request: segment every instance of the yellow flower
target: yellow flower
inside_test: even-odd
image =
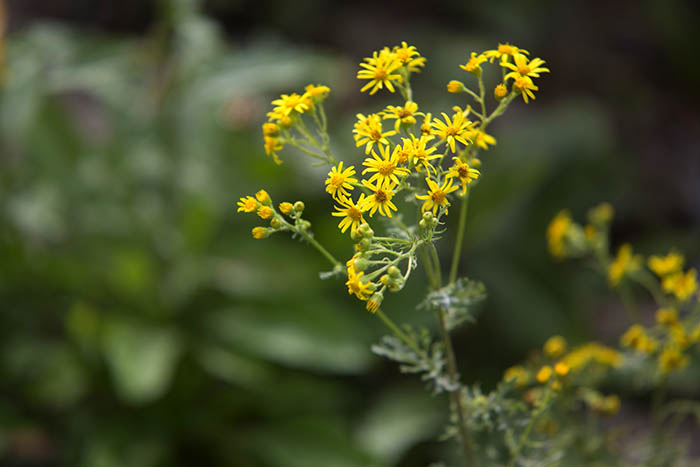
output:
[[[441,187],[434,181],[428,177],[425,178],[429,188],[426,195],[415,195],[416,199],[425,200],[421,208],[422,213],[431,209],[434,215],[436,215],[438,208],[441,207],[445,208],[445,214],[447,214],[447,207],[450,203],[447,199],[448,194],[458,189],[458,187],[453,185],[453,178],[447,177]]]
[[[270,234],[270,229],[262,227],[256,227],[252,229],[252,234],[255,239],[262,239],[268,237]]]
[[[393,82],[402,83],[402,78],[400,74],[394,73],[402,64],[395,54],[389,53],[379,53],[375,51],[372,57],[364,58],[365,63],[359,64],[363,69],[359,70],[357,74],[357,79],[369,79],[370,81],[361,88],[361,93],[371,88],[369,94],[372,95],[385,87],[391,92],[395,92]]]
[[[289,214],[293,209],[293,204],[288,202],[281,202],[279,206],[280,211],[285,214]]]
[[[337,212],[333,212],[331,216],[340,217],[344,217],[338,225],[338,226],[343,234],[349,228],[353,230],[359,227],[364,222],[363,213],[365,210],[363,204],[365,200],[365,195],[361,194],[356,204],[350,197],[340,200],[341,207],[335,206]]]
[[[394,46],[393,53],[402,66],[406,66],[408,71],[413,72],[420,72],[419,67],[424,67],[426,59],[427,58],[421,57],[415,46],[408,46],[407,43],[402,41],[400,46]]]
[[[652,255],[648,260],[648,266],[657,276],[662,277],[679,271],[682,269],[684,262],[684,256],[675,251],[671,251],[667,256],[663,257]]]
[[[510,56],[514,56],[517,52],[518,53],[529,55],[529,52],[507,43],[503,44],[499,43],[497,50],[489,50],[484,52],[484,54],[489,60],[492,64],[494,58],[500,59],[501,63],[508,62]]]
[[[556,335],[549,338],[545,343],[543,349],[545,354],[549,357],[555,358],[560,356],[566,351],[567,345],[566,340],[561,336]]]
[[[514,80],[513,86],[514,90],[520,93],[523,99],[526,104],[528,103],[528,97],[534,100],[535,98],[533,91],[537,91],[539,88],[533,83],[531,78],[527,77],[520,77]]]
[[[343,161],[340,161],[337,166],[332,167],[325,182],[326,190],[334,199],[341,200],[350,195],[348,191],[354,189],[352,183],[357,183],[358,179],[351,177],[355,174],[355,170],[354,166],[350,166],[343,170]]]
[[[565,363],[560,361],[555,364],[554,369],[555,373],[559,376],[565,376],[569,373],[570,369],[570,367]]]
[[[408,150],[410,149],[405,142],[401,145],[395,145],[391,158],[395,157],[399,165],[400,164],[407,164],[411,159],[411,152]]]
[[[263,219],[268,219],[272,216],[273,212],[273,211],[270,207],[266,206],[261,206],[257,211],[258,216]]]
[[[447,89],[449,93],[459,93],[463,91],[464,89],[464,84],[461,82],[456,80],[452,80],[447,83]]]
[[[376,313],[378,311],[381,304],[383,300],[383,295],[380,290],[380,292],[374,293],[366,303],[366,309],[372,313]]]
[[[261,203],[265,205],[271,205],[272,203],[271,199],[269,195],[266,191],[261,189],[255,195],[256,199]]]
[[[527,371],[523,367],[518,365],[519,366],[514,366],[507,369],[504,374],[504,380],[507,381],[515,380],[516,386],[520,387],[524,386],[528,383],[529,379],[529,375]]]
[[[426,148],[427,143],[434,137],[430,136],[422,136],[419,138],[415,138],[415,136],[411,134],[411,139],[403,138],[403,149],[410,154],[410,159],[413,165],[418,166],[423,166],[427,171],[431,170],[435,171],[434,167],[431,165],[430,160],[441,158],[443,156],[439,154],[433,154],[437,149],[437,147]]]
[[[433,135],[434,131],[432,127],[432,114],[430,113],[426,113],[424,119],[424,121],[420,128],[421,133],[421,137],[425,137]]]
[[[659,356],[658,365],[659,369],[663,374],[667,374],[674,370],[684,368],[689,362],[688,357],[682,354],[680,350],[675,346],[671,345],[664,348]]]
[[[665,325],[673,325],[678,323],[678,313],[675,309],[671,308],[660,308],[656,313],[656,320],[658,324]]]
[[[266,136],[274,137],[278,136],[278,135],[280,131],[279,127],[276,123],[268,122],[263,124],[262,129],[263,127],[263,135]]]
[[[355,123],[353,131],[357,147],[366,145],[365,153],[369,154],[374,144],[381,145],[389,145],[390,143],[387,137],[397,133],[393,130],[382,132],[382,118],[377,114],[371,114],[366,117],[362,114],[357,114],[358,121]]]
[[[488,150],[488,145],[495,145],[496,141],[494,137],[480,130],[474,130],[470,135],[470,139],[473,140],[474,144],[479,147],[485,150]]]
[[[515,80],[525,77],[535,78],[539,78],[541,73],[549,72],[549,69],[542,66],[545,62],[539,58],[535,58],[530,60],[524,55],[520,53],[516,53],[514,56],[514,63],[502,62],[500,66],[514,70],[506,74],[504,78],[506,81],[511,78]]]
[[[330,88],[324,85],[316,85],[310,84],[305,87],[306,95],[308,96],[316,103],[320,102],[326,98],[330,92]]]
[[[379,146],[381,157],[377,155],[373,150],[371,153],[372,157],[365,159],[363,163],[367,168],[362,171],[363,175],[368,172],[375,172],[367,181],[372,182],[376,180],[379,184],[390,181],[399,184],[399,180],[398,176],[404,177],[410,173],[409,169],[398,167],[398,153],[395,151],[390,154],[390,150],[388,146]]]
[[[568,366],[573,371],[577,371],[583,368],[590,362],[595,362],[602,365],[614,367],[619,367],[622,362],[622,357],[619,352],[613,349],[594,342],[590,342],[572,350],[560,360]]]
[[[632,247],[628,244],[623,244],[619,249],[616,257],[610,265],[608,269],[608,280],[611,286],[615,286],[619,284],[623,277],[627,274],[636,270],[640,267],[642,261],[641,256],[632,254]]]
[[[355,273],[354,267],[348,266],[348,280],[346,284],[348,288],[348,294],[352,295],[354,294],[359,300],[368,300],[368,294],[372,292],[371,282],[363,279],[364,272]]]
[[[407,101],[404,106],[395,106],[389,105],[383,113],[384,119],[396,119],[394,129],[398,134],[400,125],[410,126],[416,123],[416,115],[423,115],[423,113],[418,111],[418,106],[415,102]]]
[[[685,274],[681,272],[677,272],[664,278],[662,282],[662,287],[665,292],[674,294],[680,301],[685,301],[689,298],[698,290],[697,272],[694,268],[687,271]]]
[[[614,216],[614,209],[610,203],[604,202],[589,210],[588,214],[588,218],[592,224],[599,226],[603,226],[610,223]]]
[[[373,193],[365,199],[362,205],[364,211],[369,211],[370,217],[378,210],[381,215],[389,217],[393,217],[391,210],[397,211],[397,208],[391,200],[395,194],[394,189],[396,188],[396,184],[390,181],[381,184],[376,181],[374,185],[366,180],[362,180],[363,185],[373,191]]]
[[[461,68],[468,72],[472,74],[479,75],[482,70],[480,64],[487,61],[487,57],[482,54],[478,54],[472,51],[469,61],[464,65],[460,65],[460,69]]]
[[[636,324],[630,327],[621,337],[620,341],[622,346],[625,347],[631,348],[637,352],[648,354],[653,353],[656,349],[658,344],[655,340],[647,335],[645,328],[640,325]]]
[[[282,94],[280,98],[272,101],[275,106],[272,111],[281,115],[289,116],[293,111],[301,114],[310,109],[311,103],[310,99],[307,94],[301,95],[295,93],[290,94],[292,95]]]
[[[237,212],[241,212],[242,211],[247,213],[251,213],[256,211],[259,205],[258,201],[254,198],[250,196],[245,197],[241,197],[237,204],[238,207]]]
[[[468,164],[460,160],[457,156],[453,158],[454,164],[449,170],[447,176],[459,179],[462,185],[462,196],[466,195],[466,189],[467,185],[478,178],[481,173],[476,169],[471,168]]]
[[[496,86],[494,90],[494,95],[496,99],[500,100],[506,97],[508,90],[505,84],[501,83]]]
[[[436,135],[441,138],[445,139],[452,152],[456,152],[456,141],[460,142],[465,145],[468,145],[472,142],[468,140],[468,135],[471,129],[472,122],[466,119],[463,112],[458,112],[453,115],[452,119],[446,114],[443,111],[442,115],[445,121],[443,123],[441,120],[437,119],[431,124],[436,131]]]
[[[272,155],[275,162],[279,165],[281,162],[278,157],[276,153],[284,148],[281,143],[277,138],[273,137],[265,136],[264,139],[264,145],[265,151],[267,155]]]
[[[555,258],[560,259],[564,257],[566,253],[565,244],[564,240],[572,225],[572,221],[569,212],[566,210],[561,210],[554,218],[549,225],[546,233],[549,251]]]
[[[543,384],[547,382],[551,377],[553,372],[551,366],[547,365],[544,365],[538,372],[536,376],[537,381]]]

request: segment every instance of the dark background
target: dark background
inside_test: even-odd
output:
[[[415,97],[422,110],[438,112],[467,102],[444,91],[449,79],[470,80],[460,68],[470,54],[509,41],[546,60],[551,72],[538,80],[537,100],[527,105],[518,100],[491,129],[499,144],[483,156],[482,180],[471,201],[463,263],[464,274],[484,281],[490,294],[477,322],[454,336],[464,380],[489,390],[507,367],[521,361],[550,335],[560,333],[574,343],[594,338],[613,345],[627,324],[617,296],[584,263],[551,261],[543,238],[548,221],[563,207],[582,221],[588,207],[607,200],[616,207],[612,243],[631,242],[642,254],[665,254],[672,246],[685,252],[691,267],[700,262],[700,120],[699,11],[695,2],[664,1],[614,2],[507,1],[422,3],[398,2],[224,2],[64,1],[8,0],[9,20],[0,122],[0,465],[158,466],[162,465],[309,466],[422,466],[452,455],[454,444],[436,442],[444,421],[445,399],[425,396],[421,382],[372,355],[368,349],[385,331],[338,282],[317,280],[328,265],[312,250],[282,234],[259,242],[249,236],[258,218],[235,213],[235,200],[265,187],[276,202],[303,199],[318,239],[340,258],[351,256],[351,241],[338,233],[322,183],[325,173],[292,150],[283,151],[280,168],[264,155],[260,130],[271,99],[314,82],[332,87],[328,107],[335,152],[348,163],[359,164],[364,156],[351,142],[353,116],[399,102],[395,95],[361,96],[356,65],[374,50],[406,40],[429,60],[414,82]],[[424,293],[417,273],[404,293],[387,297],[385,309],[397,320],[432,325],[431,317],[414,308]],[[645,395],[622,385],[623,419],[644,416]],[[655,308],[641,290],[638,299],[649,320]],[[672,395],[698,396],[681,386],[671,388]],[[442,251],[447,261],[453,239],[447,236]]]

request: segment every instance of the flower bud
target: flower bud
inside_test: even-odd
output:
[[[264,190],[259,190],[255,195],[258,201],[264,205],[268,206],[272,203],[268,193]]]
[[[262,227],[256,227],[252,229],[252,234],[255,239],[262,239],[267,237],[271,234],[270,229]]]
[[[371,241],[367,238],[363,238],[361,241],[356,244],[359,251],[365,251],[369,249],[371,245]]]
[[[366,307],[367,310],[373,313],[377,312],[383,300],[383,294],[380,292],[373,294],[367,302]]]
[[[428,229],[428,223],[423,219],[421,219],[418,224],[420,228],[420,229],[424,230]]]
[[[431,211],[427,211],[423,213],[422,218],[424,220],[428,223],[432,222],[432,221],[434,217]]]
[[[288,214],[291,213],[294,208],[294,207],[291,203],[287,202],[281,202],[279,206],[280,211],[284,214]]]
[[[398,267],[392,265],[388,268],[387,272],[391,277],[395,279],[401,277],[401,272]]]
[[[280,218],[276,216],[272,218],[270,222],[270,227],[274,229],[279,229],[282,225],[281,220],[279,219]]]
[[[365,258],[361,256],[354,260],[354,264],[356,271],[361,272],[361,271],[365,271],[369,266],[369,261]]]
[[[455,80],[450,80],[447,85],[447,89],[449,93],[461,93],[464,89],[464,85],[462,82]]]
[[[269,122],[265,123],[264,123],[262,127],[263,131],[263,135],[266,136],[274,137],[278,135],[280,130],[278,126],[274,123]]]
[[[299,227],[303,230],[307,230],[311,227],[311,223],[309,221],[305,220],[301,220],[299,223]]]
[[[361,224],[358,230],[360,231],[361,235],[365,237],[370,239],[374,236],[374,232],[371,228],[368,223],[364,223],[362,224]]]
[[[494,90],[494,94],[495,98],[499,100],[503,99],[507,95],[508,91],[506,86],[503,84],[498,84]]]
[[[363,235],[358,227],[356,230],[354,227],[351,231],[351,239],[356,242],[361,240],[363,237]]]
[[[301,201],[296,201],[293,206],[294,211],[299,214],[301,214],[303,211],[305,207],[304,203]]]

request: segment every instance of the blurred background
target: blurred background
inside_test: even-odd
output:
[[[608,200],[617,208],[612,237],[616,245],[629,240],[640,253],[665,253],[673,246],[685,252],[690,266],[700,267],[700,36],[698,3],[674,0],[605,2],[591,1],[376,2],[173,0],[4,0],[0,124],[0,466],[190,466],[350,467],[421,466],[452,456],[456,445],[438,441],[446,411],[445,397],[426,397],[422,383],[369,351],[385,330],[336,280],[320,281],[317,274],[330,268],[315,251],[281,234],[259,242],[249,235],[258,218],[235,213],[236,199],[266,187],[275,202],[303,200],[317,238],[341,259],[351,256],[351,240],[338,234],[330,200],[322,188],[325,172],[291,149],[280,154],[285,163],[278,167],[264,154],[260,129],[271,99],[315,82],[333,88],[327,103],[334,152],[348,163],[360,164],[364,154],[353,146],[351,130],[355,112],[368,113],[399,101],[395,94],[361,95],[355,75],[358,63],[374,50],[406,41],[428,58],[427,67],[413,82],[420,110],[438,112],[468,101],[445,91],[449,79],[470,80],[460,68],[470,54],[509,41],[546,60],[551,72],[538,80],[537,100],[525,106],[519,99],[491,129],[499,144],[483,156],[483,178],[471,199],[462,271],[485,282],[489,295],[477,322],[454,336],[463,378],[489,390],[507,367],[523,360],[550,335],[560,333],[574,343],[595,338],[614,345],[627,323],[619,301],[601,278],[577,261],[555,263],[546,252],[544,229],[557,210],[568,207],[579,220],[593,204]],[[403,294],[387,297],[386,310],[395,320],[432,325],[432,317],[414,308],[424,293],[417,273]],[[613,388],[623,394],[623,416],[643,415],[647,397],[622,386]],[[672,386],[670,392],[697,398],[697,385],[690,381]],[[641,292],[638,299],[651,320],[654,305]]]

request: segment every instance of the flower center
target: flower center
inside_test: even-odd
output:
[[[439,204],[443,204],[445,200],[445,193],[441,190],[438,189],[431,193],[431,198],[433,202]]]
[[[388,198],[386,193],[383,190],[379,189],[375,192],[375,199],[378,203],[382,203],[386,202]]]
[[[387,76],[388,76],[387,70],[383,67],[377,67],[374,72],[374,79],[378,81],[383,81],[387,80]]]
[[[335,187],[339,187],[344,183],[345,179],[345,177],[341,175],[337,174],[331,177],[330,184],[331,185]]]
[[[469,172],[469,168],[465,166],[459,166],[457,170],[459,177],[463,179],[468,177]]]
[[[512,46],[508,45],[499,45],[498,47],[498,51],[500,54],[504,54],[511,55],[514,53],[514,49]]]
[[[409,153],[406,151],[399,151],[397,155],[397,159],[398,163],[405,163],[408,161],[409,157]]]
[[[248,211],[252,211],[256,209],[257,207],[257,201],[256,201],[253,199],[248,199],[245,204],[244,209]]]
[[[396,167],[396,166],[393,162],[389,161],[384,161],[378,164],[378,171],[381,175],[386,176],[387,176],[391,175]]]
[[[517,68],[518,73],[523,76],[527,75],[531,71],[528,65],[519,65]]]
[[[413,115],[411,111],[404,108],[403,108],[398,111],[398,117],[402,119]]]
[[[514,87],[520,91],[522,91],[528,88],[528,81],[522,78],[520,78],[514,81]]]
[[[362,212],[357,208],[355,207],[351,207],[347,209],[347,217],[355,221],[360,220],[362,216]]]
[[[382,139],[382,135],[380,131],[375,129],[371,131],[370,135],[369,135],[372,140],[376,142],[380,141]]]
[[[446,130],[446,135],[447,137],[451,136],[455,136],[459,134],[459,130],[456,128],[452,127],[448,127]]]

